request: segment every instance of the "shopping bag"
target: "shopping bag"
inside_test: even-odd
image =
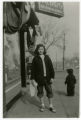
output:
[[[30,82],[30,93],[31,97],[35,96],[35,88]]]

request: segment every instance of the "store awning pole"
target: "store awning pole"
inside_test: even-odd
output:
[[[21,86],[22,88],[26,88],[26,77],[25,64],[25,48],[24,44],[25,46],[24,41],[25,43],[24,36],[24,31],[20,30],[20,53],[21,67]]]

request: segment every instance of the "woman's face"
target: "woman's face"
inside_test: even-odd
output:
[[[41,55],[44,53],[44,48],[43,47],[39,47],[38,51],[40,56]]]

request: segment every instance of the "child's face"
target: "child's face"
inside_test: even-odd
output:
[[[39,47],[38,51],[40,56],[41,55],[44,53],[44,48],[43,47]]]

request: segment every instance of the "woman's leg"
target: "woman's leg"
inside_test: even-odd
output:
[[[52,112],[56,113],[56,111],[53,105],[52,98],[48,98],[49,102],[49,110]]]
[[[40,100],[41,106],[44,106],[44,97],[39,98]]]
[[[52,98],[48,98],[49,103],[49,107],[53,107],[53,105]]]
[[[43,95],[44,97],[43,86],[39,86],[38,84],[37,89],[38,91],[37,96],[39,97],[41,105],[40,110],[42,112],[43,112],[45,107],[44,103],[44,99]]]
[[[47,84],[46,82],[45,87],[46,90],[49,103],[49,109],[50,111],[55,113],[56,111],[53,106],[53,93],[51,84]]]

